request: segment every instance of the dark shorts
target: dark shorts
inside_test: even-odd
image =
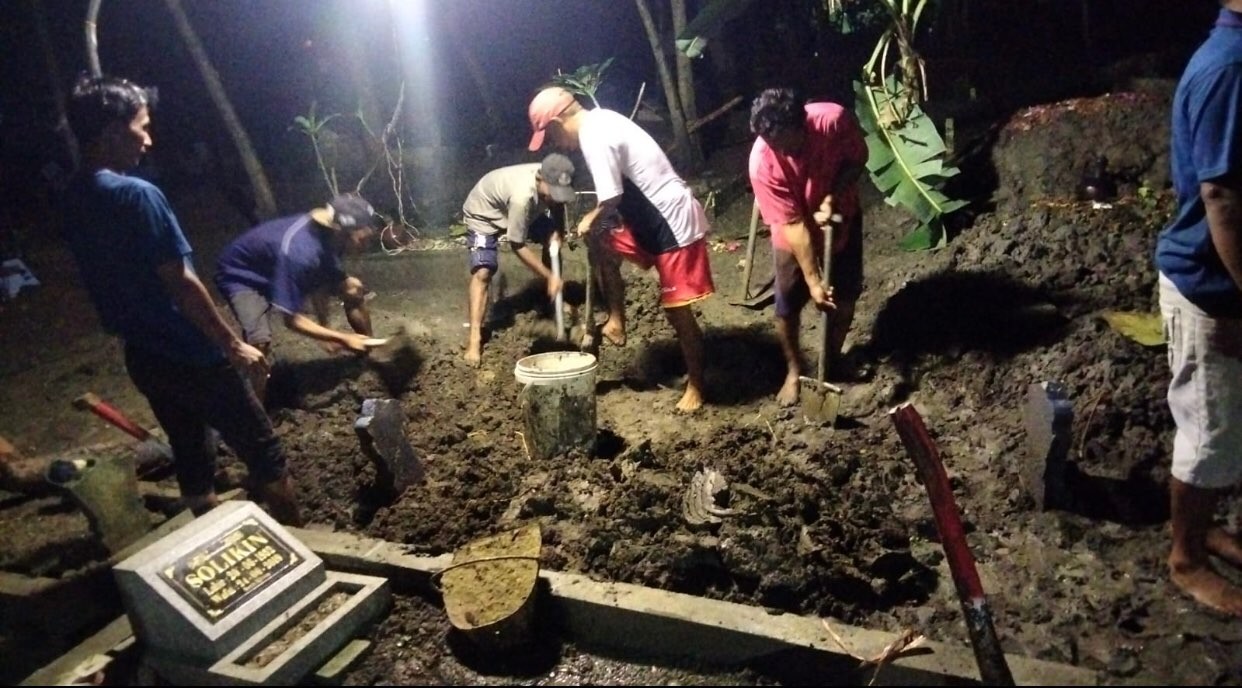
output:
[[[213,491],[217,451],[214,435],[208,429],[213,427],[222,439],[247,466],[251,480],[260,486],[282,478],[286,472],[285,456],[268,417],[251,387],[229,363],[210,366],[195,366],[171,360],[129,344],[125,348],[125,365],[135,386],[147,399],[156,418],[167,436],[174,455],[174,468],[182,495],[197,498]]]
[[[863,283],[862,223],[860,216],[852,222],[850,228],[850,240],[841,252],[833,255],[831,282],[834,300],[845,302],[854,302],[861,296]],[[786,318],[801,310],[810,299],[809,290],[803,277],[801,269],[792,253],[782,250],[774,250],[775,302],[775,313],[777,317]],[[813,239],[818,256],[822,246],[823,233]]]
[[[467,229],[467,243],[469,251],[469,269],[471,274],[484,267],[494,273],[499,269],[498,252],[499,234],[487,235]],[[558,223],[550,217],[544,215],[535,219],[527,229],[527,242],[546,245],[551,235],[557,228]]]
[[[490,235],[479,233],[468,229],[467,236],[467,242],[469,254],[469,270],[471,274],[480,269],[486,268],[494,273],[498,268],[498,236],[494,234]]]
[[[241,328],[244,341],[255,346],[261,347],[270,343],[273,337],[270,321],[272,306],[266,298],[257,292],[248,289],[239,291],[227,296],[228,303]]]

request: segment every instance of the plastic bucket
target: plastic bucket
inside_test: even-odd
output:
[[[525,426],[524,440],[527,451],[532,458],[545,459],[573,450],[592,452],[595,445],[596,431],[595,377],[598,364],[594,355],[578,352],[549,352],[525,357],[518,361],[514,370],[516,380],[524,386],[519,398]]]

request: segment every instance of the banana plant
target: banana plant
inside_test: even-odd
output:
[[[572,73],[563,73],[559,71],[552,79],[553,85],[559,86],[573,93],[583,95],[590,99],[595,107],[601,107],[596,97],[596,93],[603,80],[603,74],[612,63],[614,58],[609,58],[601,63],[582,66]]]
[[[945,162],[947,150],[939,132],[921,106],[927,96],[924,63],[913,47],[913,39],[929,0],[877,0],[888,13],[890,20],[863,70],[863,79],[855,83],[856,100],[855,111],[865,132],[869,155],[867,167],[873,181],[890,205],[905,207],[919,222],[918,227],[901,240],[901,248],[913,251],[940,248],[947,241],[943,220],[950,213],[965,206],[966,202],[949,198],[943,191],[944,183],[960,171]],[[889,63],[895,53],[896,63]]]
[[[882,88],[870,87],[860,82],[855,83],[857,97],[856,114],[865,133],[868,149],[867,168],[876,187],[883,193],[888,204],[905,208],[920,222],[919,226],[900,241],[902,249],[913,251],[940,248],[946,243],[943,220],[946,215],[965,206],[967,202],[949,198],[942,190],[944,182],[960,171],[945,163],[946,146],[930,117],[915,103],[908,99],[895,78],[890,76]]]

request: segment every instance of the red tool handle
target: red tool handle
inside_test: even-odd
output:
[[[100,399],[97,395],[88,392],[74,400],[74,407],[89,411],[138,440],[143,441],[150,439],[151,435],[148,431],[131,420],[118,409]]]
[[[988,603],[966,537],[947,474],[937,448],[916,409],[909,402],[892,409],[890,414],[904,446],[916,465],[921,480],[927,492],[948,564],[962,607],[977,663],[985,685],[1015,685],[994,627]]]

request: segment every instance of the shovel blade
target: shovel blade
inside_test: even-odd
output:
[[[842,390],[835,385],[804,376],[799,378],[800,388],[799,396],[804,419],[808,422],[829,425],[835,424],[840,411]]]
[[[775,301],[774,277],[766,283],[753,295],[748,292],[745,298],[728,301],[730,305],[743,307],[755,310],[762,310]]]

